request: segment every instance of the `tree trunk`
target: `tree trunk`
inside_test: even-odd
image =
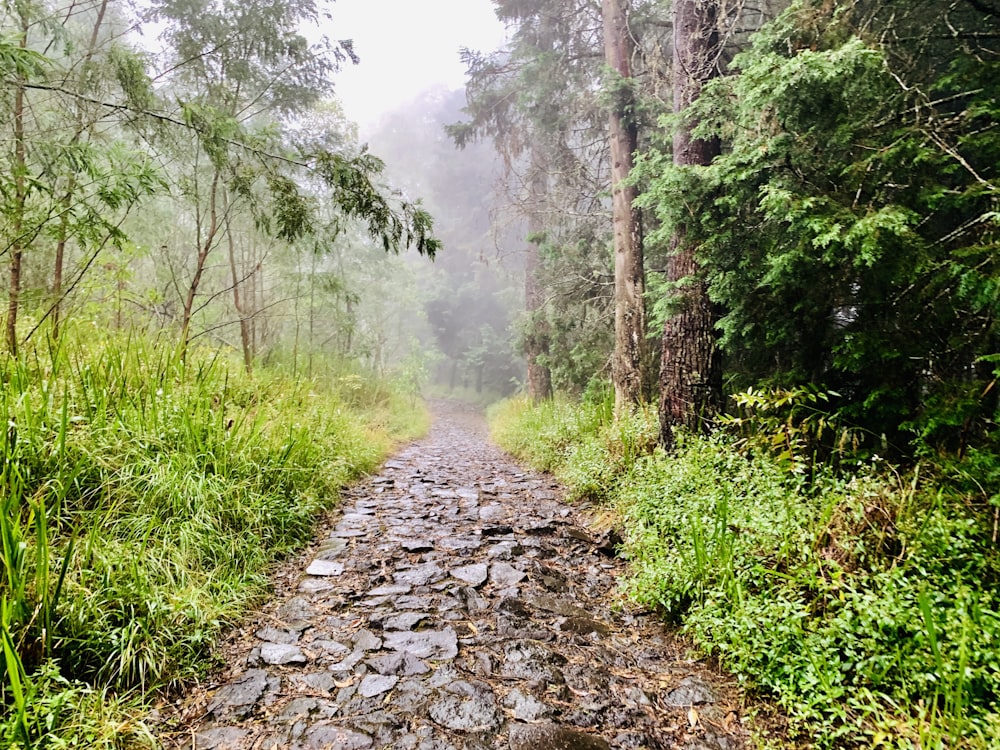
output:
[[[229,263],[231,272],[234,307],[239,318],[241,342],[245,369],[248,374],[252,374],[254,351],[251,339],[249,322],[245,302],[241,300],[241,279],[236,257],[235,238],[228,217],[228,210],[227,211],[226,229]],[[226,197],[227,208],[228,209],[228,197]]]
[[[25,82],[20,77],[15,86],[13,114],[14,154],[14,213],[11,227],[13,235],[10,251],[9,273],[8,308],[6,327],[7,350],[13,355],[17,354],[18,344],[16,327],[19,307],[24,246],[24,218],[27,201],[26,173],[27,167],[24,126],[25,104]],[[22,21],[22,33],[19,46],[23,50],[27,48],[28,24],[26,16]]]
[[[602,0],[605,56],[607,64],[621,79],[609,119],[611,160],[612,206],[614,234],[615,320],[615,345],[612,362],[612,376],[615,392],[615,418],[642,400],[646,319],[644,303],[644,266],[640,214],[633,204],[638,194],[636,187],[622,184],[632,170],[634,153],[637,147],[637,127],[631,111],[634,103],[628,88],[632,74],[630,64],[634,46],[627,22],[624,0]]]
[[[68,238],[69,215],[77,184],[76,175],[70,174],[68,184],[63,200],[63,214],[59,225],[50,293],[53,300],[51,310],[52,338],[59,339],[65,254]],[[98,8],[98,12],[92,28],[88,45],[81,66],[81,80],[86,81],[98,43],[101,29],[108,5],[108,0],[102,0]],[[77,118],[75,132],[69,143],[75,144],[88,128],[84,113],[84,103],[77,102]],[[120,301],[117,327],[121,327]],[[81,84],[82,91],[85,84]]]
[[[685,282],[679,286],[679,311],[665,322],[660,375],[660,435],[663,446],[669,451],[674,445],[673,427],[683,427],[695,431],[705,431],[721,407],[721,369],[715,328],[716,316],[695,256],[696,247],[687,240],[685,226],[675,228],[667,274],[669,282]],[[717,74],[719,39],[717,27],[717,2],[704,0],[674,0],[673,20],[674,24],[674,112],[680,113],[696,100],[704,84]],[[673,162],[677,166],[708,165],[720,151],[718,140],[694,140],[690,134],[696,123],[685,121],[678,126],[673,139]]]
[[[544,308],[544,296],[539,280],[540,257],[539,248],[544,227],[541,210],[547,191],[547,179],[539,152],[535,150],[532,157],[532,173],[529,178],[528,240],[525,252],[524,282],[525,306],[528,317],[528,334],[525,341],[524,349],[528,373],[528,395],[535,402],[551,398],[552,394],[551,372],[546,362],[549,352],[549,327]]]
[[[219,170],[215,169],[209,196],[209,225],[204,238],[199,247],[194,274],[189,284],[184,304],[180,342],[180,351],[182,358],[185,356],[190,338],[190,330],[194,309],[195,302],[208,257],[214,245],[219,226],[217,204],[220,176]]]

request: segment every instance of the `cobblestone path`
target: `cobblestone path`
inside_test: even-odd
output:
[[[430,436],[404,449],[374,476],[345,492],[341,509],[303,566],[287,572],[276,599],[225,647],[229,670],[164,714],[162,739],[168,747],[204,750],[252,749],[437,750],[502,748],[512,750],[604,750],[608,748],[684,748],[688,750],[735,750],[744,746],[732,689],[700,662],[686,660],[684,648],[652,613],[637,611],[616,590],[624,567],[603,535],[594,531],[588,509],[560,503],[560,489],[550,477],[525,471],[487,441],[481,417],[458,406],[440,404]]]

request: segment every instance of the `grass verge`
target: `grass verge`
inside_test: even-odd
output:
[[[154,742],[136,716],[155,691],[181,683],[209,667],[208,652],[221,629],[239,617],[266,592],[268,566],[309,540],[317,513],[335,504],[340,486],[377,466],[398,439],[415,436],[427,426],[422,407],[358,373],[338,370],[308,381],[262,371],[251,378],[215,352],[191,352],[184,362],[146,340],[105,338],[90,331],[89,343],[32,351],[0,365],[0,570],[0,694],[5,711],[0,724],[0,746],[15,748],[149,746]]]
[[[572,495],[601,496],[620,511],[632,573],[627,585],[631,595],[680,625],[706,653],[714,654],[753,691],[772,697],[788,718],[787,734],[776,741],[794,747],[841,748],[1000,748],[1000,558],[995,526],[1000,497],[985,481],[1000,459],[978,455],[946,468],[925,466],[903,476],[878,461],[840,475],[815,466],[807,478],[784,458],[746,451],[735,438],[682,436],[674,455],[648,449],[656,433],[655,414],[638,412],[615,426],[606,403],[572,403],[560,400],[535,405],[515,399],[490,412],[494,436],[504,448],[567,482]],[[980,481],[966,481],[971,470]]]

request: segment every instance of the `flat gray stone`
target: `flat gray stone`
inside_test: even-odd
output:
[[[511,709],[516,720],[528,722],[535,722],[547,715],[552,713],[552,709],[529,693],[525,693],[515,687],[505,698],[503,704],[507,708]]]
[[[368,591],[366,595],[370,597],[385,596],[408,594],[412,589],[411,584],[401,583],[395,584],[387,584],[379,586]]]
[[[306,575],[323,577],[332,576],[339,576],[343,574],[345,568],[342,563],[320,558],[313,561],[306,570]]]
[[[309,625],[316,612],[314,605],[306,599],[302,597],[293,597],[282,604],[277,611],[278,618],[288,627],[292,629],[303,629]]]
[[[373,739],[367,735],[344,728],[325,724],[315,724],[307,731],[300,741],[299,747],[303,750],[365,750],[374,744]]]
[[[510,750],[610,750],[610,745],[603,737],[587,733],[571,727],[550,723],[546,724],[511,725],[509,729],[509,740]]]
[[[526,577],[526,573],[505,562],[500,561],[492,564],[490,568],[489,579],[494,586],[501,587],[511,586],[521,581]]]
[[[289,644],[293,644],[297,642],[300,636],[301,631],[296,629],[278,628],[267,626],[256,631],[255,636],[260,640],[273,643]]]
[[[365,662],[381,675],[413,676],[430,672],[430,667],[417,657],[408,651],[399,651],[370,658]]]
[[[250,730],[236,727],[218,727],[200,731],[195,737],[195,746],[201,750],[240,750],[244,747],[243,740],[250,734]]]
[[[438,698],[431,703],[428,709],[428,713],[433,721],[451,730],[473,733],[482,733],[493,732],[500,727],[502,721],[495,697],[491,689],[484,683],[459,680],[450,684],[439,692]]]
[[[322,593],[333,590],[338,586],[327,578],[319,577],[310,577],[303,580],[299,586],[299,591],[303,593],[312,594]]]
[[[354,636],[353,641],[356,650],[370,651],[382,648],[382,640],[369,630],[363,629],[357,632]]]
[[[402,584],[409,584],[415,586],[422,586],[437,582],[445,578],[446,572],[441,566],[434,562],[430,562],[398,571],[393,575],[396,582]]]
[[[303,664],[307,662],[307,658],[301,649],[297,645],[274,643],[264,643],[260,648],[260,655],[262,660],[266,663],[272,665],[295,664]]]
[[[318,552],[318,559],[330,560],[341,555],[348,547],[348,540],[340,538],[329,538],[320,545]]]
[[[358,687],[358,694],[365,698],[370,698],[387,692],[393,688],[399,680],[399,676],[394,676],[379,674],[365,676]]]
[[[434,549],[434,544],[431,540],[423,539],[407,539],[400,541],[400,544],[404,549],[410,552],[426,552]]]
[[[268,674],[264,669],[252,669],[247,671],[237,679],[225,685],[218,690],[206,709],[206,713],[211,713],[219,719],[229,715],[244,715],[262,696],[267,686]]]
[[[393,631],[384,633],[384,647],[391,650],[408,652],[419,658],[438,660],[452,659],[458,654],[457,634],[453,628],[448,627],[438,631]]]
[[[511,641],[504,645],[502,661],[499,668],[499,674],[504,677],[523,679],[546,684],[560,684],[566,681],[559,667],[566,663],[566,658],[537,641],[525,639],[516,641]]]
[[[404,612],[399,614],[388,617],[382,623],[384,630],[410,630],[423,620],[430,616],[427,612]]]
[[[487,564],[483,563],[473,564],[451,569],[449,575],[472,586],[477,587],[485,582],[488,576],[489,568]]]
[[[682,680],[675,689],[670,692],[664,699],[666,705],[674,707],[684,707],[717,702],[718,698],[713,688],[708,683],[698,676],[691,676]]]

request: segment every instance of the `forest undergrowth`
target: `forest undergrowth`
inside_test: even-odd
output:
[[[852,460],[846,448],[820,462],[810,453],[808,435],[823,407],[818,398],[805,399],[810,409],[786,409],[782,419],[762,408],[756,420],[735,420],[711,437],[678,435],[678,448],[669,456],[656,447],[659,425],[653,408],[614,422],[609,398],[596,397],[579,403],[559,398],[533,405],[526,399],[503,402],[490,412],[493,435],[503,447],[539,468],[553,472],[568,485],[572,497],[603,500],[616,510],[626,538],[623,550],[631,565],[629,594],[680,626],[703,652],[714,656],[746,686],[750,698],[764,698],[755,730],[759,747],[871,748],[1000,748],[1000,552],[996,530],[1000,503],[1000,457],[972,450],[961,459],[930,456],[904,470],[872,455]]]
[[[157,693],[202,674],[213,666],[209,649],[223,628],[245,614],[267,591],[269,566],[309,540],[319,512],[336,504],[339,489],[349,480],[376,467],[399,439],[414,436],[426,428],[426,414],[416,400],[360,372],[332,365],[313,377],[274,368],[247,375],[240,364],[215,351],[193,349],[181,360],[172,345],[80,329],[59,345],[39,346],[0,362],[0,541],[3,565],[0,575],[0,746],[12,748],[102,748],[156,745],[141,716]]]

